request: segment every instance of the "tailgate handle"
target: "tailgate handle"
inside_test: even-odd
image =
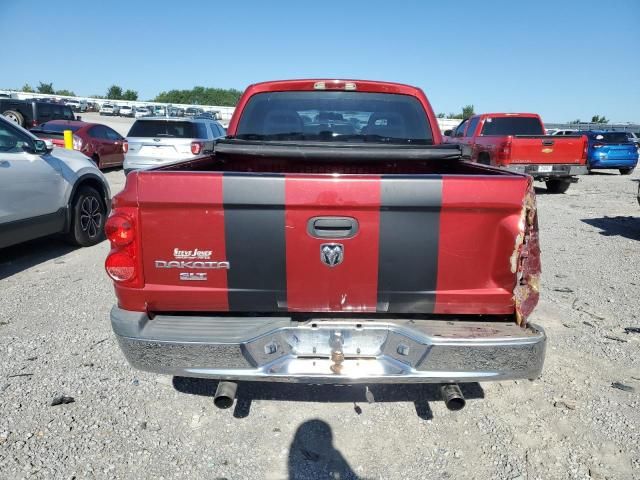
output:
[[[356,219],[349,217],[313,217],[308,222],[308,226],[307,231],[311,236],[324,239],[329,238],[338,239],[351,238],[358,232],[358,223]]]
[[[543,140],[542,143],[543,146],[552,146],[554,144],[554,140]]]

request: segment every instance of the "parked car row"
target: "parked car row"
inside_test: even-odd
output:
[[[206,116],[178,118],[170,117],[151,117],[137,118],[129,132],[127,138],[122,137],[119,133],[107,126],[101,124],[69,120],[54,120],[46,122],[33,129],[32,133],[43,139],[49,139],[55,146],[64,147],[64,130],[73,131],[73,148],[90,158],[100,169],[123,166],[126,174],[132,170],[145,169],[181,160],[194,159],[209,155],[213,150],[214,141],[227,134],[220,123]]]

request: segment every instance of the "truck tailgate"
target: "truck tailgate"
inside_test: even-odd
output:
[[[585,164],[585,152],[586,138],[583,136],[513,136],[511,142],[511,163],[554,164]]]
[[[428,313],[483,314],[513,314],[517,272],[514,257],[522,243],[525,205],[530,187],[527,177],[516,175],[377,175],[281,174],[152,171],[131,175],[120,201],[127,201],[127,191],[136,188],[140,234],[145,240],[142,250],[143,284],[140,289],[116,285],[122,309],[162,312],[178,311],[281,312],[373,312],[393,314]]]

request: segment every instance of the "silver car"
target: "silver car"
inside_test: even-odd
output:
[[[209,155],[213,152],[214,141],[226,135],[224,128],[216,121],[209,118],[151,117],[137,119],[131,128],[127,137],[128,147],[124,163],[124,170],[126,174],[132,170],[147,169],[174,162],[199,158]]]
[[[90,246],[102,241],[105,220],[110,208],[110,192],[107,180],[91,160],[78,151],[56,148],[17,125],[0,116],[0,248],[47,235],[62,233],[75,245]]]

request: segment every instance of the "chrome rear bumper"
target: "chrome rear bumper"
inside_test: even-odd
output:
[[[334,319],[324,316],[301,323],[286,317],[207,317],[158,315],[151,321],[145,313],[127,311],[114,307],[111,313],[111,322],[122,350],[131,365],[142,370],[164,374],[230,380],[255,380],[310,383],[442,383],[538,378],[543,367],[546,337],[542,328],[530,324],[525,330],[512,323],[459,320],[359,319]]]

